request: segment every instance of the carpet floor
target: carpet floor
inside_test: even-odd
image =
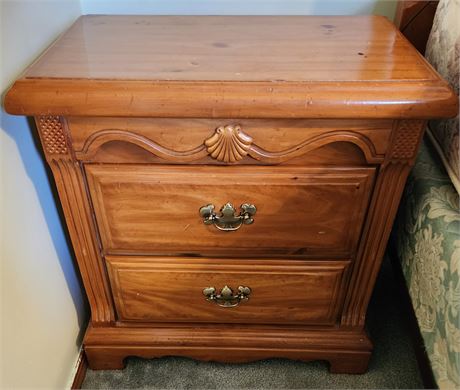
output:
[[[368,331],[375,345],[368,372],[362,375],[329,374],[327,363],[318,361],[308,363],[281,359],[273,359],[244,364],[226,364],[201,362],[190,359],[171,357],[147,360],[129,357],[125,370],[103,371],[89,370],[81,388],[88,389],[218,389],[291,389],[314,388],[418,388],[423,387],[409,333],[409,327],[398,296],[398,287],[389,261],[385,261],[379,276],[368,312]]]

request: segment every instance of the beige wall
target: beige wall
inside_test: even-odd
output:
[[[391,0],[167,0],[81,0],[82,14],[242,14],[267,14],[276,15],[280,14],[331,15],[377,14],[386,16],[393,21],[397,0]]]
[[[32,388],[61,389],[69,386],[81,342],[80,329],[84,324],[87,311],[83,302],[80,288],[60,222],[42,161],[33,140],[31,130],[26,118],[9,116],[2,109],[0,135],[0,204],[1,318],[1,369],[0,388]],[[30,0],[0,0],[1,14],[1,79],[0,90],[3,96],[6,88],[32,60],[81,14],[79,0],[56,0],[52,1]]]

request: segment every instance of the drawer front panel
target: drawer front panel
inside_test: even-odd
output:
[[[299,255],[303,256],[349,258],[355,251],[370,196],[374,173],[374,168],[344,169],[273,168],[259,167],[248,168],[232,167],[174,167],[98,165],[88,165],[86,169],[89,186],[105,253],[120,254],[154,254],[247,256],[264,255]],[[202,207],[211,204],[215,205],[215,214],[220,215],[219,209],[229,202],[235,206],[235,215],[240,212],[239,206],[246,203],[255,205],[257,210],[252,224],[244,224],[236,231],[220,231],[214,224],[206,225],[199,212]]]
[[[153,262],[151,258],[130,257],[107,257],[107,263],[119,321],[158,322],[191,322],[293,324],[334,324],[337,318],[344,289],[345,273],[349,261],[303,261],[204,259],[198,261],[176,258],[156,258]],[[203,293],[205,288],[214,288],[219,298],[213,299]],[[248,287],[247,294],[241,299],[237,298],[239,286]],[[223,298],[225,285],[233,291],[227,291],[232,298]]]

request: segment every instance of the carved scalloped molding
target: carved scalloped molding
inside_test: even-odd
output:
[[[226,125],[228,126],[222,126],[217,128],[212,136],[205,140],[204,143],[210,156],[216,160],[228,163],[233,163],[243,159],[249,152],[253,141],[252,138],[242,132],[240,126]]]
[[[231,164],[242,160],[246,155],[261,162],[269,164],[278,164],[306,154],[313,150],[334,142],[345,142],[354,144],[362,151],[368,163],[379,163],[383,161],[383,155],[377,154],[371,139],[362,134],[350,131],[332,131],[318,135],[288,149],[278,152],[270,152],[259,147],[253,142],[252,138],[243,133],[239,127],[227,126],[218,128],[212,136],[204,140],[203,144],[193,149],[185,151],[176,151],[162,146],[148,138],[130,131],[113,129],[101,130],[91,135],[86,141],[81,151],[75,153],[79,159],[88,159],[93,157],[104,144],[114,141],[127,142],[138,146],[152,154],[165,160],[180,162],[189,162],[199,160],[209,156],[219,161]]]

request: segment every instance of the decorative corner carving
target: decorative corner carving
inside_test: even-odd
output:
[[[63,155],[67,154],[69,150],[67,144],[66,137],[64,129],[63,124],[59,116],[40,116],[37,121],[38,126],[41,136],[42,143],[46,153],[50,155]]]
[[[411,160],[415,155],[417,151],[423,127],[425,122],[421,120],[403,120],[398,123],[391,153],[391,160]]]
[[[241,160],[249,153],[253,139],[249,136],[243,133],[239,125],[228,125],[226,126],[222,126],[217,128],[212,136],[206,139],[204,143],[210,156],[215,159],[227,163],[233,163]]]

